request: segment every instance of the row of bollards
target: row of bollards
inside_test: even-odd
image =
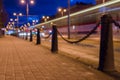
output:
[[[57,33],[57,29],[55,25],[53,25],[52,28],[52,38],[51,51],[53,52],[57,52],[58,50],[58,42]],[[40,29],[37,28],[37,36],[36,34],[37,38],[36,41],[36,45],[41,44],[40,30]],[[32,30],[30,30],[30,37],[29,41],[32,42],[33,40]],[[25,38],[27,41],[27,36],[28,38],[27,34]]]
[[[101,32],[100,44],[100,48],[99,63],[98,70],[103,71],[113,71],[115,70],[114,65],[114,61],[113,46],[113,41],[112,26],[112,17],[110,15],[106,14],[107,15],[103,15],[101,18],[101,27],[102,25]],[[58,50],[58,43],[57,30],[56,25],[53,25],[52,28],[52,38],[51,51],[53,52],[57,52]],[[40,31],[41,30],[37,29],[37,37],[36,42],[37,46],[39,44],[41,44]],[[32,36],[32,30],[30,30],[30,41],[31,43],[33,39]]]
[[[37,34],[36,45],[41,44],[41,39],[40,35],[40,31],[37,27]],[[33,40],[32,30],[30,30],[30,42],[34,41]]]

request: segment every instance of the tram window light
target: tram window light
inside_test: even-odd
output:
[[[76,26],[74,24],[73,26],[73,30],[74,30]]]

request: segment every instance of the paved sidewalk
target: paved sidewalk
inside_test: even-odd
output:
[[[23,40],[15,37],[7,36],[3,38],[0,38],[0,80],[114,80],[109,76],[99,71],[93,69],[82,64],[78,61],[65,56],[60,54],[55,54],[51,53],[51,52],[48,48],[44,48],[46,47],[40,45],[36,45],[28,41]]]

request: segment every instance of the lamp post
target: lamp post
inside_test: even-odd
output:
[[[28,22],[29,10],[29,4],[34,4],[34,0],[21,0],[22,5],[23,4],[26,4],[26,10],[27,22]]]
[[[62,17],[64,14],[65,11],[66,13],[66,9],[60,8],[58,8],[58,11],[61,12]]]
[[[10,29],[14,29],[14,23],[15,23],[12,18],[11,18],[7,25],[7,28]]]
[[[105,0],[103,0],[103,3],[105,3]]]
[[[17,22],[17,19],[10,18],[10,20],[9,24],[12,24],[13,28],[15,28],[15,22]]]
[[[104,6],[103,9],[103,14],[105,14],[106,10],[106,6]],[[106,0],[102,0],[102,3],[105,4]]]
[[[70,39],[70,0],[68,0],[68,39]]]
[[[19,16],[22,16],[22,13],[18,13],[17,15],[17,13],[13,13],[13,15],[17,17],[17,21],[16,19],[17,23],[17,27],[19,27]]]
[[[38,20],[34,20],[32,21],[33,23],[33,27],[37,22],[38,24]]]
[[[43,16],[42,19],[44,19],[45,23],[49,18],[49,16]]]

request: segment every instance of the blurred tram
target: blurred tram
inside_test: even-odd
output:
[[[116,22],[117,20],[120,24],[120,0],[111,0],[113,1],[109,1],[105,3],[94,6],[90,8],[86,9],[70,14],[70,33],[76,33],[80,34],[80,33],[84,34],[82,33],[87,33],[91,31],[96,25],[96,22],[97,24],[100,20],[100,18],[103,14],[107,13],[111,14],[111,15]],[[46,33],[47,32],[51,31],[51,23],[54,24],[56,24],[59,31],[64,34],[67,34],[68,30],[68,17],[67,15],[56,19],[55,19],[36,25],[37,28],[42,28],[44,25],[44,29]],[[119,33],[119,29],[117,27],[113,27],[114,32],[117,32],[118,31]],[[99,26],[95,33],[99,32],[101,27],[102,26]]]

